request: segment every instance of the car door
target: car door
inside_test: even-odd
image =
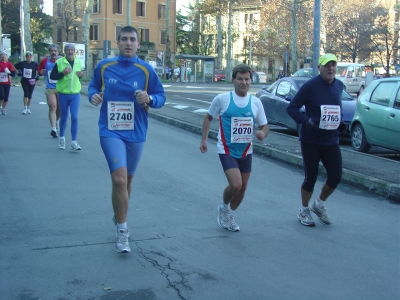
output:
[[[265,91],[260,97],[261,102],[264,108],[265,113],[269,123],[274,123],[275,121],[273,109],[273,100],[275,96],[277,84],[274,84],[269,87],[264,89],[266,90]]]
[[[353,93],[358,92],[357,78],[355,76],[355,67],[353,66],[348,66],[347,70],[347,74],[345,79],[343,80],[345,81],[344,83],[346,87],[346,91],[350,93]]]
[[[396,96],[392,100],[389,105],[388,110],[387,108],[388,114],[386,120],[386,139],[385,143],[388,148],[400,151],[400,89],[398,84],[396,88],[397,90]]]
[[[371,144],[380,145],[385,145],[387,142],[387,131],[386,133],[387,120],[389,117],[389,105],[398,85],[396,81],[385,81],[379,83],[377,87],[372,91],[369,101],[365,103],[364,107],[363,116],[363,123],[366,135]]]

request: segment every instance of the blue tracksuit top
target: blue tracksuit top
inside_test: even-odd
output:
[[[321,114],[320,105],[338,105],[342,107],[341,98],[342,100],[343,83],[339,80],[336,79],[330,84],[323,80],[321,76],[319,75],[305,82],[301,87],[287,107],[286,111],[298,124],[302,124],[299,139],[302,142],[323,145],[327,146],[337,144],[339,143],[339,138],[337,130],[328,130],[318,129],[317,132],[310,132],[305,129],[305,127],[310,117],[315,124],[319,124]],[[304,114],[298,110],[304,105],[306,113]]]
[[[142,108],[138,103],[134,94],[136,90],[148,91],[146,92],[153,97],[153,101],[152,108],[159,108],[164,105],[166,98],[163,86],[153,67],[136,56],[129,58],[120,56],[101,60],[97,65],[95,69],[88,88],[89,96],[89,102],[95,93],[99,93],[104,92],[103,97],[103,103],[101,104],[100,115],[98,123],[100,136],[119,138],[129,142],[145,142],[148,124],[148,108]],[[109,130],[107,116],[107,101],[134,101],[134,130]]]

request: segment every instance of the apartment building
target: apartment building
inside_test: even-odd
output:
[[[166,60],[166,51],[167,15],[166,17],[167,5],[166,0],[142,0],[130,1],[130,10],[128,13],[128,0],[92,0],[91,12],[89,22],[90,26],[89,33],[89,44],[87,66],[88,71],[92,70],[99,60],[104,58],[118,55],[119,51],[117,45],[117,33],[122,27],[127,25],[127,20],[130,16],[131,25],[137,29],[139,33],[140,48],[137,53],[138,57],[153,64],[153,65],[158,72],[162,73]],[[55,20],[55,25],[53,29],[53,41],[62,48],[63,42],[82,43],[82,25],[86,0],[53,0],[53,17]],[[175,34],[176,20],[176,0],[169,0],[170,31],[170,43],[171,61],[174,61],[176,46],[176,38]],[[68,28],[68,35],[66,28]]]

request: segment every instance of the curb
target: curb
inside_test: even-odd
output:
[[[343,168],[342,182],[360,189],[365,190],[384,197],[394,201],[400,203],[400,184],[389,183],[383,180],[362,174]],[[267,146],[261,146],[253,143],[253,153],[274,159],[299,167],[303,169],[303,161],[301,156]],[[202,129],[200,126],[192,124],[161,115],[149,112],[149,116],[160,121],[191,132],[201,135]],[[209,138],[216,140],[218,132],[210,129]],[[319,173],[326,176],[325,170],[322,164],[320,162]]]

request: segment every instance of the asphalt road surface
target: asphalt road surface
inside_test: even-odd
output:
[[[120,254],[115,251],[115,229],[111,221],[110,178],[107,165],[100,148],[97,128],[98,108],[91,106],[83,96],[80,108],[78,141],[83,149],[78,152],[58,149],[58,140],[51,137],[42,87],[35,89],[30,115],[22,115],[22,88],[13,86],[7,116],[0,116],[0,226],[0,299],[259,299],[399,299],[400,266],[399,205],[373,194],[342,184],[330,198],[327,205],[333,224],[327,227],[317,222],[315,229],[302,226],[296,218],[300,204],[299,191],[303,176],[303,170],[280,162],[255,155],[247,194],[235,217],[241,232],[228,232],[217,225],[217,209],[226,181],[216,153],[215,141],[209,139],[209,153],[201,154],[199,150],[200,136],[154,120],[149,119],[149,133],[142,160],[134,180],[128,220],[131,231],[131,254]],[[315,186],[318,191],[325,180],[321,176]],[[70,140],[69,128],[66,134],[67,147]]]

